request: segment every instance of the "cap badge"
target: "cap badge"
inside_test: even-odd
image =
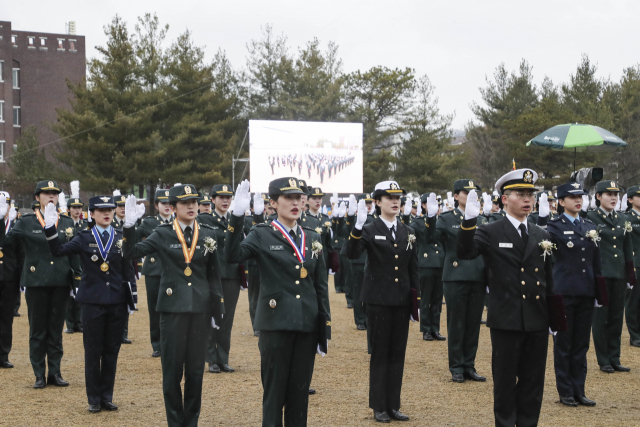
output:
[[[616,186],[615,182],[611,181],[613,182],[610,182],[610,186],[612,187],[616,187]]]
[[[165,196],[167,196],[168,198],[169,194],[169,191],[167,191],[169,190],[165,191]]]
[[[48,187],[54,187],[54,183],[51,181],[48,182]]]
[[[523,180],[526,182],[531,183],[533,180],[533,175],[531,171],[526,171],[524,174]]]
[[[105,203],[109,201],[109,197],[105,197],[107,196],[99,198],[104,202],[105,202]]]
[[[171,294],[173,293],[171,288],[167,288],[166,293],[169,296],[173,295]]]
[[[390,189],[392,190],[396,190],[398,189],[398,185],[395,183],[391,183],[390,185]]]
[[[548,197],[553,197],[553,195],[551,191],[548,191]]]
[[[321,189],[317,188],[315,190],[315,194],[319,194],[320,190]]]
[[[580,187],[581,186],[577,183],[572,183],[574,184],[570,184],[575,188],[576,188],[576,189]]]
[[[304,186],[304,182],[303,181],[299,181],[299,185],[300,187]]]
[[[189,186],[185,186],[184,188],[185,192],[185,194],[191,194],[192,192],[190,187]]]
[[[75,203],[79,203],[79,199],[76,198],[75,201]]]
[[[222,191],[226,192],[227,190],[228,192],[228,187],[225,185],[222,186]]]
[[[291,187],[297,188],[297,181],[293,178],[289,180],[289,183]]]

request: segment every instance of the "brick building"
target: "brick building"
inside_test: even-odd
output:
[[[7,167],[5,160],[11,153],[22,129],[32,125],[37,126],[40,144],[45,144],[58,138],[46,125],[56,121],[56,108],[69,107],[69,92],[66,81],[78,82],[85,78],[85,37],[75,35],[75,23],[71,23],[69,34],[55,34],[30,31],[17,31],[12,29],[11,22],[0,21],[0,172],[5,172]]]

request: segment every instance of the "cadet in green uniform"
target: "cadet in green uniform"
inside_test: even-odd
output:
[[[502,205],[501,198],[497,194],[491,195],[492,206],[491,211],[488,218],[488,222],[491,223],[503,219],[506,215]]]
[[[258,266],[256,260],[252,258],[245,263],[245,267],[247,270],[248,288],[249,310],[251,322],[254,330],[254,336],[259,336],[259,331],[255,329],[254,320],[255,322],[255,315],[258,299],[260,283]],[[261,201],[257,201],[257,205],[253,203],[257,200],[255,197],[251,199],[252,216],[245,216],[244,221],[244,233],[246,237],[256,223],[254,220],[254,215],[261,217],[261,222],[266,221],[266,216],[267,206],[269,202],[267,194],[260,194]]]
[[[82,211],[84,204],[80,198],[78,192],[74,191],[74,187],[77,185],[78,181],[73,181],[71,184],[72,189],[71,196],[67,201],[67,205],[69,217],[73,220],[76,234],[80,231],[87,229],[87,222],[81,218]],[[70,334],[77,332],[83,332],[83,329],[81,321],[81,306],[71,294],[68,299],[68,303],[66,313],[66,328],[63,332]],[[82,271],[77,271],[74,277],[74,286],[77,290],[80,284],[80,279]]]
[[[462,179],[454,181],[454,198],[457,205],[455,209],[436,217],[437,201],[435,197],[430,197],[427,204],[429,230],[435,230],[429,240],[433,243],[440,243],[444,246],[445,258],[442,278],[447,311],[448,348],[449,368],[454,382],[462,383],[466,378],[476,381],[486,381],[485,377],[476,373],[475,362],[478,345],[480,328],[486,290],[484,276],[484,260],[479,256],[471,260],[460,260],[456,254],[456,241],[464,215],[468,192],[478,188],[473,180]],[[486,223],[485,217],[478,216],[478,225]]]
[[[200,214],[205,213],[211,213],[212,209],[212,202],[211,198],[207,195],[203,194],[200,198],[198,202],[198,210]]]
[[[111,225],[113,227],[117,230],[122,230],[124,224],[125,216],[125,208],[126,196],[122,195],[119,190],[114,190],[113,195],[116,206],[115,213],[112,220]],[[125,321],[124,329],[122,339],[122,344],[132,344],[132,341],[128,337],[128,332],[129,316],[126,316]]]
[[[313,228],[316,232],[322,236],[323,252],[325,260],[325,264],[329,269],[329,254],[334,251],[331,233],[331,219],[325,214],[321,212],[322,199],[325,195],[319,187],[310,187],[308,194],[308,203],[309,209],[301,215],[301,220],[299,221],[304,227]]]
[[[270,224],[258,224],[244,240],[242,230],[244,212],[250,205],[249,183],[245,181],[239,185],[236,194],[234,210],[229,223],[229,238],[225,246],[225,255],[229,263],[240,263],[251,258],[257,259],[260,275],[260,287],[254,327],[260,331],[259,346],[261,357],[261,374],[263,389],[263,426],[283,426],[283,409],[285,426],[302,426],[307,424],[308,400],[308,390],[312,373],[315,355],[319,344],[326,345],[326,339],[330,339],[330,314],[326,268],[322,251],[321,236],[312,229],[298,225],[297,221],[303,209],[300,196],[303,192],[295,178],[280,178],[269,183],[269,195],[278,215]]]
[[[623,324],[625,293],[627,287],[635,285],[635,275],[633,261],[633,251],[631,233],[627,233],[625,226],[625,216],[614,211],[620,190],[616,182],[612,181],[601,181],[596,184],[596,193],[598,209],[587,213],[587,218],[597,226],[602,263],[602,274],[605,278],[609,302],[608,307],[599,307],[595,310],[592,331],[598,364],[603,372],[612,373],[616,371],[627,372],[631,370],[621,365],[620,358],[621,335]]]
[[[56,258],[51,255],[44,231],[43,214],[39,208],[34,214],[25,214],[15,225],[9,234],[5,236],[4,219],[0,230],[2,237],[0,245],[17,244],[24,251],[25,259],[22,272],[21,285],[26,287],[25,298],[27,303],[30,329],[29,340],[29,355],[36,379],[34,388],[45,388],[45,375],[48,371],[47,383],[63,387],[70,385],[61,377],[60,364],[63,355],[62,334],[68,297],[74,278],[74,265],[78,271],[77,257],[69,256]],[[36,186],[34,195],[42,207],[50,203],[57,205],[60,189],[55,181],[41,181]],[[59,216],[57,227],[63,241],[71,240],[75,235],[72,219],[66,216]],[[0,217],[6,213],[6,201],[4,208],[0,208]]]
[[[551,211],[550,212],[548,220],[550,221],[558,218],[558,214],[555,211],[555,204],[556,198],[553,191],[547,190],[546,191],[536,192],[536,207],[535,211],[528,215],[527,219],[530,224],[537,225],[539,216],[539,204],[540,198],[542,194],[546,194],[548,199]]]
[[[430,228],[427,221],[428,216],[419,214],[423,209],[428,215],[427,206],[428,194],[423,194],[420,200],[420,206],[416,212],[417,216],[409,221],[409,225],[415,232],[418,249],[418,263],[420,279],[420,290],[419,288],[421,314],[420,319],[420,330],[423,334],[423,339],[427,341],[447,339],[440,334],[440,321],[442,308],[443,290],[442,273],[444,261],[444,249],[442,244],[429,241]]]
[[[150,338],[153,352],[151,357],[161,357],[160,328],[160,314],[156,310],[162,272],[162,259],[155,254],[151,254],[145,258],[141,273],[145,276],[145,284],[149,316]],[[169,224],[173,221],[173,217],[169,200],[169,190],[163,189],[156,189],[154,199],[156,208],[158,209],[158,215],[145,218],[142,222],[140,226],[136,228],[136,237],[139,242],[149,237],[160,224]]]
[[[216,234],[218,262],[224,300],[224,315],[220,329],[210,329],[208,339],[205,358],[211,373],[234,372],[233,368],[229,366],[229,357],[231,342],[231,332],[241,286],[240,275],[240,265],[236,263],[227,263],[224,259],[224,250],[229,218],[228,211],[233,193],[231,185],[218,184],[213,186],[211,193],[214,209],[210,214],[199,214],[198,220],[201,224],[205,224],[213,228]]]
[[[627,201],[629,208],[626,214],[626,222],[629,222],[632,231],[630,232],[633,248],[633,254],[636,283],[638,280],[638,269],[640,269],[640,186],[632,186],[627,189]],[[630,345],[640,348],[640,286],[634,286],[633,289],[627,289],[625,300],[625,315],[627,327],[630,337]]]
[[[163,267],[156,310],[160,313],[161,351],[162,355],[163,389],[168,426],[196,426],[200,414],[206,340],[211,323],[212,313],[217,325],[221,324],[222,295],[216,251],[216,236],[213,228],[196,222],[198,193],[192,184],[173,186],[169,191],[169,201],[176,218],[171,224],[162,224],[144,241],[138,243],[134,226],[137,219],[135,195],[127,198],[125,226],[123,230],[123,249],[125,258],[130,260],[151,255],[161,258]],[[185,379],[184,390],[184,404],[181,388],[183,375]]]

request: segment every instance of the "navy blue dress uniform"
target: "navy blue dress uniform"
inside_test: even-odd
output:
[[[359,229],[355,223],[346,246],[349,259],[358,259],[365,251],[367,255],[367,262],[360,298],[367,306],[367,327],[371,337],[371,348],[369,396],[369,406],[373,411],[376,418],[389,420],[389,416],[398,419],[409,419],[405,415],[400,413],[402,381],[410,317],[413,303],[412,290],[416,293],[419,286],[418,250],[413,229],[394,219],[391,229],[381,216]],[[405,193],[394,180],[377,183],[373,196],[374,200],[380,199],[383,195],[400,196]]]
[[[132,224],[126,224],[123,230],[125,258],[131,260],[146,256],[157,256],[162,262],[162,272],[156,309],[160,314],[161,356],[163,379],[163,391],[168,425],[172,427],[197,425],[200,412],[204,369],[206,340],[213,316],[217,325],[221,325],[223,309],[222,292],[220,281],[218,259],[215,253],[215,230],[194,220],[191,224],[182,224],[175,219],[172,224],[162,224],[142,242],[137,242],[137,233]],[[169,191],[169,203],[200,198],[199,194],[192,184],[173,186]],[[183,399],[181,383],[184,376],[185,382]]]
[[[243,240],[243,216],[237,216],[233,213],[230,218],[225,253],[228,263],[239,263],[252,258],[256,259],[260,273],[260,286],[254,328],[260,331],[258,344],[261,356],[261,376],[263,388],[263,427],[283,426],[283,409],[285,426],[303,426],[307,424],[308,394],[317,346],[330,338],[331,323],[326,268],[323,255],[313,251],[322,238],[315,231],[297,224],[289,230],[274,220],[269,224],[257,224]],[[303,194],[296,179],[287,177],[270,181],[269,194],[272,199],[288,194]],[[293,249],[291,240],[302,250]],[[304,251],[301,262],[298,253]]]
[[[160,330],[160,314],[156,310],[160,286],[160,282],[163,269],[161,258],[152,253],[145,257],[141,273],[145,278],[145,285],[148,311],[149,316],[150,339],[152,347],[152,357],[160,357],[161,353]],[[149,237],[159,225],[172,223],[174,217],[164,218],[159,214],[154,216],[150,216],[144,219],[140,225],[136,229],[136,237],[139,242]],[[165,189],[156,189],[154,198],[156,206],[160,202],[169,203],[169,190]]]
[[[627,327],[630,337],[630,345],[640,348],[640,286],[634,286],[633,289],[627,289],[625,299],[625,318]],[[640,213],[632,207],[632,201],[633,197],[640,197],[640,186],[636,186],[628,187],[627,193],[629,208],[625,216],[631,227],[631,236],[633,251],[634,266],[636,278],[636,282],[638,282],[638,270],[640,267]]]
[[[544,240],[550,241],[550,235],[540,227],[526,224],[526,220],[516,228],[508,215],[502,220],[476,227],[476,218],[463,220],[457,239],[457,254],[460,259],[475,259],[479,254],[483,256],[489,282],[487,327],[491,328],[492,356],[492,370],[494,381],[494,413],[496,426],[535,426],[538,422],[543,393],[550,321],[547,298],[556,302],[560,297],[548,297],[554,293],[551,256],[544,256],[540,243]],[[531,170],[521,169],[507,173],[497,181],[496,186],[504,195],[506,190],[533,190],[537,174]]]
[[[73,295],[69,295],[65,318],[66,328],[64,332],[67,333],[82,332],[83,330],[81,320],[81,305],[75,299]],[[76,207],[84,207],[84,204],[80,198],[69,198],[67,201],[67,208]],[[76,234],[82,230],[87,229],[87,221],[80,219],[77,221],[74,220],[74,227]],[[75,272],[74,279],[74,287],[78,288],[80,284],[80,279],[82,271]],[[73,218],[69,215],[72,220]]]
[[[44,229],[51,254],[56,257],[65,257],[71,255],[79,255],[83,266],[81,279],[75,299],[82,305],[83,342],[85,351],[84,361],[87,398],[92,412],[98,412],[101,406],[108,410],[118,409],[112,402],[118,357],[125,321],[137,302],[137,294],[134,269],[131,263],[123,258],[122,247],[123,239],[122,232],[110,226],[106,230],[97,225],[90,230],[82,230],[70,241],[66,243],[61,242],[55,225]],[[116,207],[112,196],[96,196],[89,199],[89,210]]]
[[[15,301],[20,298],[20,277],[24,259],[24,255],[23,251],[19,249],[18,245],[12,244],[4,244],[0,249],[0,368],[12,368],[13,366],[9,360],[9,354],[12,348],[12,327],[14,318],[15,306]],[[5,218],[5,232],[9,233],[16,220],[9,220],[9,211]],[[7,203],[10,203],[10,198],[7,192]]]
[[[37,209],[33,214],[25,214],[5,236],[4,220],[0,229],[1,236],[0,246],[17,245],[25,255],[20,284],[26,288],[25,294],[28,310],[30,331],[29,340],[29,355],[36,379],[35,388],[44,388],[48,368],[47,383],[58,386],[68,386],[67,382],[61,378],[60,365],[63,354],[62,334],[68,297],[73,286],[75,275],[74,268],[78,270],[78,257],[70,256],[56,258],[51,255],[44,232],[44,222],[41,211]],[[63,239],[72,239],[75,235],[72,218],[60,215],[58,225],[58,231]],[[34,194],[38,195],[42,192],[61,192],[55,181],[41,181],[36,186]]]
[[[563,403],[573,407],[580,403],[592,406],[596,403],[585,398],[585,383],[587,372],[587,354],[590,342],[591,325],[598,281],[601,287],[604,283],[601,271],[600,249],[594,241],[586,237],[587,233],[597,228],[590,220],[579,217],[576,218],[563,214],[556,218],[548,221],[547,229],[552,241],[556,246],[553,270],[554,292],[563,296],[568,328],[567,331],[558,331],[554,338],[554,364],[557,390]],[[588,194],[579,183],[568,183],[557,187],[557,198],[562,199],[571,195],[579,196]]]
[[[602,264],[602,273],[605,278],[609,305],[595,310],[592,328],[593,339],[598,363],[604,372],[628,371],[629,368],[621,366],[620,359],[621,336],[623,325],[625,296],[627,285],[633,286],[635,282],[635,277],[632,240],[631,234],[625,230],[626,217],[622,214],[614,211],[608,212],[599,206],[596,210],[587,213],[587,218],[595,224],[599,233],[600,240],[599,244]],[[596,193],[610,192],[617,193],[622,192],[615,181],[601,181],[596,184]]]
[[[209,372],[213,373],[228,372],[235,372],[229,365],[229,358],[231,343],[231,334],[236,308],[240,293],[241,283],[240,265],[236,263],[227,263],[224,258],[224,250],[227,233],[229,214],[221,215],[217,212],[214,205],[212,212],[198,215],[197,220],[202,224],[206,224],[215,230],[217,245],[216,254],[218,258],[219,271],[224,299],[224,315],[220,329],[210,328],[205,358],[209,366]],[[217,184],[212,187],[211,196],[214,201],[217,196],[233,196],[232,186],[225,184]]]

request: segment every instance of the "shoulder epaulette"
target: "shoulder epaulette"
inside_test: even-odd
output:
[[[559,216],[555,218],[553,218],[548,220],[548,222],[556,222],[561,220],[562,218],[563,217]]]
[[[270,227],[270,224],[268,223],[258,223],[260,224],[255,224],[255,227]]]
[[[588,218],[583,218],[584,222],[589,223],[595,225],[595,223]]]
[[[300,227],[306,230],[311,231],[318,234],[315,229],[305,226],[302,226]]]
[[[212,230],[216,231],[214,230],[216,229],[212,226],[208,224],[200,223],[199,223],[202,228],[206,228]]]
[[[35,216],[35,213],[27,213],[21,216],[22,217],[24,218],[25,217]]]
[[[168,227],[173,225],[173,223],[162,223],[157,226],[159,227]]]

